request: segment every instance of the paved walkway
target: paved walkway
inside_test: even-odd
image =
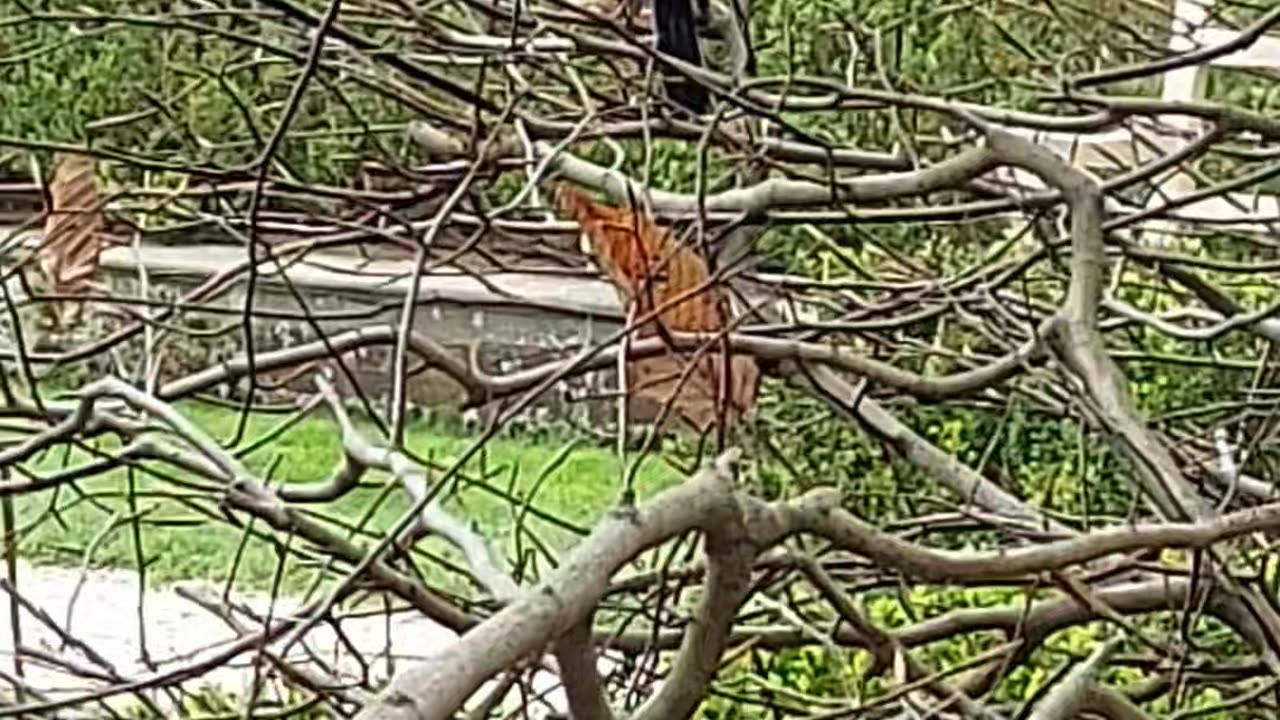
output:
[[[20,564],[17,581],[22,595],[56,625],[86,645],[125,680],[137,680],[175,671],[225,649],[238,636],[225,622],[176,591],[179,587],[216,600],[222,588],[203,583],[180,583],[171,588],[149,590],[144,594],[146,647],[151,667],[141,659],[142,642],[138,621],[138,581],[133,571],[95,570],[82,577],[78,569],[35,566]],[[344,619],[339,623],[343,633],[368,662],[370,675],[378,683],[401,668],[453,643],[456,634],[415,613],[401,612],[388,617],[378,614]],[[80,676],[70,669],[28,658],[23,662],[26,683],[53,699],[72,696],[88,689],[120,684],[100,677],[113,671],[80,650],[65,646],[59,634],[33,612],[22,611],[20,628],[22,644],[99,678]],[[361,666],[330,625],[322,624],[306,635],[306,646],[328,665],[352,680],[361,677]],[[186,685],[192,692],[205,684],[242,696],[253,680],[251,651]],[[9,595],[0,594],[0,673],[12,676],[14,645],[8,615]],[[240,596],[233,598],[263,616],[271,604],[266,596]],[[297,600],[287,599],[277,604],[277,618],[299,606]],[[136,697],[121,695],[113,699],[113,705],[122,708],[137,705]],[[547,689],[555,680],[545,675],[537,684]],[[300,649],[290,657],[303,657]]]

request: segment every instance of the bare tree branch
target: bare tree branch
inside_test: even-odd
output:
[[[1052,688],[1037,705],[1030,716],[1031,720],[1069,720],[1082,711],[1090,709],[1088,704],[1092,696],[1093,685],[1099,672],[1105,665],[1109,656],[1115,651],[1119,644],[1116,640],[1111,640],[1101,645],[1084,661],[1075,666],[1065,678]]]
[[[574,550],[556,570],[484,623],[462,636],[456,646],[399,675],[377,701],[363,708],[360,718],[447,718],[453,713],[475,689],[513,661],[539,651],[583,620],[607,589],[607,581],[614,571],[644,550],[685,531],[703,527],[719,514],[715,511],[733,504],[731,463],[737,458],[733,451],[685,483],[636,508],[634,516],[618,516],[604,522]]]

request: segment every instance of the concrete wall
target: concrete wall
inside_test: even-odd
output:
[[[582,345],[605,338],[621,326],[621,310],[615,290],[608,283],[586,275],[489,274],[482,279],[457,273],[427,276],[420,280],[414,329],[466,358],[474,349],[486,373],[505,373],[524,365],[570,355]],[[187,334],[157,330],[162,383],[243,354],[245,334],[241,323],[248,285],[247,272],[232,272],[247,261],[246,250],[231,246],[176,246],[172,247],[114,248],[104,253],[98,277],[114,297],[174,301],[213,276],[225,273],[236,277],[222,292],[203,301],[204,310],[184,312],[180,325]],[[282,275],[274,263],[260,264],[253,304],[255,312],[288,316],[281,319],[256,318],[251,325],[259,352],[289,347],[368,325],[400,322],[403,302],[411,287],[411,262],[400,260],[363,261],[347,254],[316,254],[289,264]],[[613,417],[609,401],[582,401],[582,397],[606,395],[615,389],[612,371],[578,376],[540,398],[526,418],[572,418],[600,423]],[[346,357],[360,388],[373,399],[389,397],[392,348],[375,346]],[[462,396],[460,387],[437,371],[415,372],[409,385],[410,400],[416,405],[441,409],[456,408]],[[95,359],[89,372],[137,372],[142,365],[144,343],[140,334],[110,355]],[[98,336],[131,321],[121,305],[102,304],[93,310],[92,326],[80,334]],[[267,401],[288,401],[299,391],[314,392],[310,379],[287,381],[289,373],[277,373],[268,381],[286,381],[283,387],[261,392]],[[352,387],[339,372],[339,389],[353,394]],[[226,394],[240,396],[249,385],[242,383]]]

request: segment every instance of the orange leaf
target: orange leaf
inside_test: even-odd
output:
[[[637,337],[649,337],[667,332],[718,332],[725,328],[724,300],[720,287],[712,283],[705,259],[693,248],[676,240],[670,230],[657,226],[647,214],[603,205],[568,185],[560,185],[557,198],[560,211],[579,222],[597,262],[619,290],[631,316],[643,322],[636,332]],[[628,390],[633,396],[662,406],[671,401],[674,411],[703,433],[717,422],[725,366],[723,352],[715,348],[706,348],[700,353],[679,353],[670,348],[665,355],[633,361],[628,366]],[[730,425],[753,404],[759,370],[750,356],[733,356],[729,368],[726,420]]]
[[[104,218],[94,176],[95,162],[91,156],[76,154],[59,155],[50,188],[51,205],[44,231],[45,240],[39,251],[38,259],[49,292],[56,295],[82,296],[88,294],[97,271],[99,258],[103,245]],[[53,307],[55,321],[59,327],[68,328],[79,320],[81,303],[77,301],[58,301]]]

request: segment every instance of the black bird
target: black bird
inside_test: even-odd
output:
[[[701,66],[702,60],[698,36],[698,27],[693,8],[693,0],[653,0],[654,27],[656,38],[656,49],[660,52],[673,56],[693,65]],[[695,115],[706,113],[709,103],[709,97],[706,88],[674,70],[664,72],[664,85],[668,99],[682,109]]]

